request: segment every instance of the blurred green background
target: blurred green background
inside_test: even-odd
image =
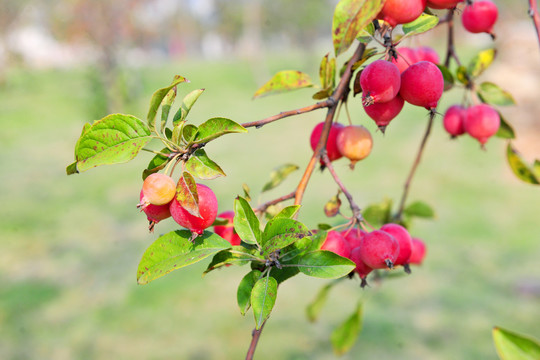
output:
[[[236,288],[247,268],[229,268],[201,277],[207,261],[173,273],[146,286],[136,286],[136,269],[143,251],[160,234],[176,228],[171,220],[158,225],[155,234],[147,234],[146,218],[135,209],[141,184],[141,171],[151,156],[145,152],[129,164],[97,168],[68,178],[64,167],[73,161],[73,148],[83,124],[114,112],[129,113],[144,119],[151,94],[179,73],[192,81],[179,87],[180,96],[196,88],[207,88],[189,116],[195,124],[217,115],[241,122],[252,121],[311,103],[312,90],[302,90],[286,95],[251,100],[252,93],[279,69],[305,70],[316,80],[320,58],[332,48],[328,36],[334,2],[216,1],[138,1],[3,1],[1,12],[0,131],[1,160],[0,215],[0,359],[237,359],[245,356],[254,322],[251,313],[242,318],[236,306]],[[505,141],[490,139],[485,152],[471,138],[448,139],[438,116],[409,198],[432,204],[437,214],[435,221],[416,221],[410,231],[428,244],[428,258],[411,276],[396,278],[361,290],[357,281],[344,281],[332,291],[318,323],[309,324],[304,309],[326,281],[298,275],[282,285],[272,316],[264,330],[256,354],[256,359],[334,359],[328,335],[352,312],[358,300],[364,301],[364,328],[353,350],[343,359],[496,359],[490,332],[495,324],[540,338],[540,231],[540,191],[516,179],[505,162]],[[290,161],[304,168],[312,154],[307,141],[312,128],[324,118],[324,110],[280,121],[242,135],[229,135],[207,145],[207,151],[229,176],[208,183],[218,196],[221,211],[231,209],[234,197],[248,184],[256,203],[270,200],[293,190],[303,171],[298,171],[277,189],[259,195],[273,168]],[[494,82],[514,94],[519,106],[500,109],[518,133],[515,145],[529,163],[540,156],[537,94],[540,89],[540,51],[523,2],[523,8],[501,4],[501,18],[497,28],[499,57],[482,79]],[[408,105],[383,136],[363,112],[359,99],[351,99],[349,107],[353,122],[370,128],[374,137],[374,152],[351,172],[343,159],[334,163],[337,171],[361,207],[387,198],[398,199],[427,122],[426,111]],[[307,191],[300,219],[312,228],[325,219],[322,206],[337,190],[328,173],[315,172]],[[492,46],[488,35],[466,35],[458,26],[458,39],[465,46],[457,50],[466,62],[476,50]],[[443,56],[444,28],[411,41],[408,45],[430,44]],[[445,95],[440,111],[463,98],[463,90],[454,90]],[[338,121],[348,122],[343,111]]]

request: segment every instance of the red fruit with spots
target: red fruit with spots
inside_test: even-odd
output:
[[[170,176],[160,173],[155,173],[150,175],[144,180],[142,188],[143,196],[138,207],[144,207],[150,204],[155,205],[161,205],[168,204],[172,200],[176,193],[176,183]]]
[[[483,32],[492,34],[492,30],[498,16],[498,10],[496,5],[490,1],[482,0],[484,1],[476,1],[471,4],[473,5],[467,5],[463,11],[462,16],[462,24],[466,30],[472,33],[481,33]]]
[[[326,151],[329,159],[332,161],[336,160],[342,157],[342,155],[339,151],[337,147],[337,142],[336,140],[339,133],[344,127],[341,123],[333,123],[329,133],[328,139],[326,145]],[[312,131],[310,138],[310,142],[312,150],[315,150],[322,133],[324,125],[324,122],[321,122],[315,126],[315,127]]]
[[[487,142],[489,138],[497,133],[500,125],[500,118],[498,112],[490,106],[485,104],[480,104],[468,108],[465,113],[465,119],[464,126],[467,133],[478,140],[483,145]]]
[[[420,47],[415,50],[416,54],[417,62],[422,61],[427,61],[431,62],[435,64],[439,64],[440,63],[440,59],[437,53],[433,48],[427,46],[423,46],[421,47]]]
[[[234,215],[235,215],[233,211],[227,211],[217,215],[217,218],[224,219],[228,220],[228,223],[224,225],[218,225],[214,226],[214,232],[226,240],[234,246],[239,244],[240,246],[241,240],[239,236],[234,229],[233,222]]]
[[[444,81],[442,73],[436,65],[431,62],[425,61],[421,61],[412,65],[401,74],[401,85],[400,94],[404,100],[414,105],[427,108],[428,110],[436,107],[439,100],[442,95],[444,88]]]
[[[377,18],[381,19],[389,23],[393,27],[399,24],[404,24],[415,20],[421,15],[426,5],[426,0],[387,0]]]
[[[436,9],[451,9],[456,7],[458,3],[463,2],[463,0],[427,0],[427,5],[429,8]]]
[[[169,208],[169,204],[159,205],[155,205],[149,204],[143,208],[142,206],[142,210],[146,214],[149,222],[149,231],[153,231],[154,226],[159,222],[171,216]],[[141,189],[140,196],[140,201],[143,201],[144,194]]]
[[[384,132],[390,121],[394,119],[401,111],[404,105],[404,99],[399,95],[389,101],[384,103],[375,103],[368,106],[364,106],[364,110],[369,117],[375,121],[380,130]]]
[[[357,272],[361,279],[362,280],[361,285],[362,288],[366,286],[367,284],[366,278],[367,276],[373,269],[366,265],[362,260],[362,255],[363,249],[360,245],[359,247],[352,248],[350,256],[350,260],[354,262],[356,265],[355,271]]]
[[[394,237],[385,231],[376,230],[369,233],[361,239],[361,248],[362,246],[361,259],[365,264],[373,269],[378,269],[393,268],[395,262],[399,254],[399,243]]]
[[[465,119],[466,109],[459,105],[453,105],[447,109],[443,118],[443,125],[445,129],[452,137],[456,137],[465,133],[465,129],[464,125]]]
[[[353,228],[353,229],[342,231],[341,233],[347,241],[352,249],[356,248],[356,247],[360,246],[360,244],[362,237],[366,235],[368,233],[363,230],[357,228]]]
[[[191,214],[185,209],[182,207],[175,197],[170,204],[170,209],[171,215],[176,222],[180,225],[199,235],[203,233],[206,228],[210,227],[216,218],[217,214],[218,205],[216,196],[210,188],[205,185],[200,184],[196,184],[199,201],[199,211],[201,216],[197,217]]]
[[[389,61],[381,60],[376,60],[364,68],[360,76],[360,84],[362,89],[363,103],[365,106],[375,103],[383,103],[392,100],[398,94],[401,83],[400,72],[396,65]]]
[[[420,239],[418,238],[412,238],[412,250],[411,255],[409,261],[410,264],[421,265],[426,254],[426,246],[424,242]]]
[[[391,60],[397,67],[401,74],[411,65],[419,61],[415,50],[408,47],[401,47],[396,49],[397,53],[397,59],[392,58]]]
[[[343,128],[339,133],[336,140],[337,147],[340,153],[351,161],[350,168],[354,168],[355,163],[365,158],[370,154],[373,144],[373,140],[369,131],[361,125],[355,126],[350,125]]]
[[[406,267],[406,271],[408,269],[407,265],[411,254],[412,240],[410,235],[406,228],[398,224],[391,223],[381,226],[380,230],[388,233],[396,239],[399,244],[399,253],[394,263],[395,266],[402,265]]]
[[[321,250],[326,250],[331,251],[343,257],[349,258],[351,249],[349,244],[343,236],[338,232],[333,230],[328,232],[325,240],[321,247]]]

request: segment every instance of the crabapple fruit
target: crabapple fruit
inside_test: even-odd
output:
[[[139,207],[144,207],[150,204],[155,205],[161,205],[168,204],[172,200],[176,193],[176,184],[170,176],[160,173],[153,173],[146,178],[143,183],[142,190],[144,196],[139,205]]]
[[[240,245],[241,241],[239,236],[234,229],[233,222],[234,215],[235,215],[233,211],[229,210],[217,215],[217,218],[226,219],[228,220],[228,223],[224,225],[218,225],[214,226],[214,232],[226,240],[234,246],[236,245]]]
[[[408,23],[418,18],[422,13],[426,5],[426,0],[410,0],[406,1],[400,0],[387,0],[377,17],[389,23],[391,27],[395,27],[396,25]]]
[[[343,128],[339,133],[336,139],[337,147],[340,153],[351,161],[351,168],[353,168],[356,162],[365,158],[370,154],[373,144],[373,140],[369,131],[361,125],[355,126],[350,125]]]
[[[492,30],[498,16],[498,11],[497,7],[493,2],[485,0],[472,2],[474,3],[465,7],[462,14],[462,24],[466,30],[472,33],[481,33],[483,32],[492,34]]]
[[[486,104],[479,104],[468,108],[465,113],[464,127],[466,132],[474,138],[475,138],[483,145],[487,142],[490,137],[497,133],[500,125],[500,117],[497,111],[492,107]]]
[[[421,46],[415,50],[417,61],[417,62],[422,61],[427,61],[431,62],[435,64],[439,64],[440,60],[439,56],[436,51],[432,48],[428,46]]]
[[[359,246],[352,249],[349,259],[354,262],[356,265],[355,271],[357,272],[361,279],[361,287],[364,288],[367,284],[366,277],[373,269],[366,265],[362,260],[362,256],[363,248]]]
[[[412,264],[421,265],[425,256],[426,252],[426,246],[425,244],[421,239],[412,237],[412,250],[411,255],[409,259],[409,263]]]
[[[453,105],[447,109],[443,118],[443,125],[445,129],[452,137],[452,138],[456,137],[465,133],[465,129],[464,125],[466,110],[465,108],[459,105]]]
[[[451,9],[456,7],[458,3],[463,2],[463,0],[427,0],[427,5],[429,8],[436,9]]]
[[[407,47],[401,47],[396,49],[397,53],[397,59],[392,57],[391,62],[395,64],[398,68],[401,74],[411,65],[419,61],[417,58],[416,52],[414,49]]]
[[[365,67],[361,73],[360,78],[360,83],[362,90],[363,104],[366,106],[376,103],[383,103],[392,100],[399,92],[401,81],[399,70],[396,65],[389,61],[381,60],[376,60]]]
[[[412,65],[401,74],[401,85],[400,94],[404,100],[414,105],[424,107],[429,110],[436,107],[439,100],[442,95],[444,88],[444,81],[442,73],[436,65],[428,61],[421,61]]]
[[[404,105],[404,101],[402,97],[398,94],[396,97],[389,101],[384,103],[375,103],[368,106],[364,106],[364,110],[369,117],[374,120],[378,127],[383,133],[390,122],[392,120],[400,113]]]
[[[326,145],[326,149],[327,155],[330,161],[336,160],[342,157],[342,155],[337,148],[337,144],[336,139],[339,133],[344,126],[339,123],[333,123],[331,127]],[[325,122],[321,122],[315,126],[315,127],[312,131],[310,138],[310,143],[312,150],[315,150],[321,136]]]
[[[361,238],[367,234],[364,230],[356,228],[348,230],[346,230],[341,232],[341,233],[347,241],[352,249],[356,248],[356,247],[360,246],[360,244]]]
[[[199,210],[201,217],[197,217],[191,214],[185,209],[183,208],[175,197],[170,204],[170,210],[172,218],[180,225],[188,229],[193,233],[202,234],[205,229],[212,225],[212,224],[216,218],[218,206],[217,199],[214,193],[208,186],[201,184],[196,184],[199,202]]]
[[[149,223],[149,231],[153,231],[154,226],[160,221],[165,219],[171,216],[170,210],[169,208],[169,204],[159,205],[155,205],[149,204],[141,209],[147,216]],[[140,196],[140,201],[142,202],[144,195],[143,191],[141,189]]]
[[[349,258],[351,249],[349,244],[342,234],[336,231],[330,230],[332,231],[328,231],[327,236],[325,240],[320,249],[325,250],[331,251],[343,257]]]
[[[399,254],[399,242],[390,234],[381,230],[375,230],[362,237],[360,247],[362,247],[361,258],[364,263],[373,269],[378,269],[393,268],[395,262]]]
[[[403,265],[407,271],[408,267],[407,266],[409,258],[411,254],[412,240],[410,235],[406,228],[398,224],[393,223],[389,223],[382,226],[380,230],[388,233],[396,239],[399,244],[399,252],[397,257],[395,261],[394,260],[394,265]]]

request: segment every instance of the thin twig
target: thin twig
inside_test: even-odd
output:
[[[311,105],[301,108],[282,112],[278,114],[261,120],[250,122],[243,123],[242,126],[246,128],[250,127],[254,127],[259,128],[267,124],[284,118],[309,112],[319,109],[332,106],[334,101],[327,99],[327,100]]]
[[[461,63],[456,53],[454,43],[454,37],[453,16],[455,9],[450,9],[446,17],[448,25],[448,32],[447,51],[446,58],[444,62],[444,66],[448,68],[449,67],[451,58],[453,58],[460,67]]]
[[[267,208],[271,206],[294,198],[296,193],[296,191],[294,191],[290,193],[282,196],[278,198],[264,203],[258,206],[254,211],[257,212],[261,213],[265,212]]]
[[[531,18],[532,18],[534,27],[535,27],[539,43],[540,43],[540,16],[538,11],[538,7],[537,0],[529,0],[529,8],[528,13]]]
[[[258,342],[262,331],[266,323],[266,319],[261,326],[260,329],[254,329],[252,333],[252,339],[246,356],[246,360],[252,360]]]

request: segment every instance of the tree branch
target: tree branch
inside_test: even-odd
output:
[[[243,123],[242,126],[246,128],[251,127],[261,128],[263,126],[269,123],[291,116],[298,115],[309,112],[319,109],[332,106],[333,104],[333,100],[327,99],[327,100],[319,102],[318,103],[301,108],[282,112],[278,114],[261,120],[250,122]]]
[[[262,331],[266,322],[267,321],[264,321],[259,330],[253,329],[252,334],[252,338],[248,351],[246,355],[246,360],[252,360],[258,342]]]
[[[448,68],[449,67],[451,58],[453,58],[460,67],[461,65],[460,61],[455,51],[454,42],[454,38],[453,17],[455,9],[450,9],[446,17],[446,21],[448,24],[448,32],[447,51],[446,58],[444,62],[444,66]]]
[[[528,13],[531,18],[532,18],[534,27],[535,27],[539,43],[540,43],[540,16],[538,12],[538,7],[537,0],[529,0],[529,8]]]
[[[294,198],[296,194],[296,190],[288,194],[282,196],[278,198],[264,203],[260,205],[253,211],[257,212],[262,213],[269,207],[277,204],[284,201],[289,200]]]

